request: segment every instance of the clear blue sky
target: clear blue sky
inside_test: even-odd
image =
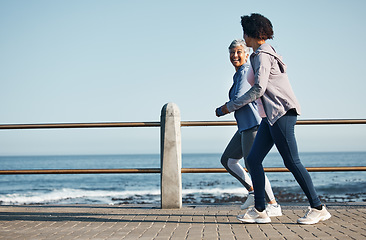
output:
[[[362,41],[366,39],[366,1],[259,1],[199,1],[195,0],[175,1],[121,1],[66,0],[62,1],[14,0],[0,0],[0,124],[28,123],[121,122],[159,121],[161,108],[166,102],[174,102],[180,107],[182,121],[213,120],[233,120],[233,114],[217,119],[214,113],[215,108],[226,102],[234,71],[229,61],[227,47],[233,39],[242,37],[240,16],[258,12],[269,18],[274,26],[275,39],[269,41],[283,57],[288,66],[290,80],[302,107],[302,114],[299,119],[317,119],[366,118],[364,94],[365,88],[366,49]],[[159,128],[154,128],[116,129],[12,130],[0,130],[0,155],[47,154],[105,154],[128,153],[159,153]],[[366,125],[342,126],[297,126],[297,136],[300,151],[366,151]],[[236,127],[191,127],[182,129],[183,143],[183,152],[217,153],[223,151]]]

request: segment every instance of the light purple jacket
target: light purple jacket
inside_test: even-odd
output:
[[[229,111],[230,112],[234,111],[261,97],[265,113],[267,116],[268,122],[272,125],[290,109],[295,109],[298,115],[301,113],[301,109],[290,84],[286,71],[286,66],[283,62],[281,56],[277,54],[269,44],[265,43],[260,46],[250,57],[250,59],[254,72],[255,77],[254,84],[245,94],[238,98],[230,101],[226,104]]]

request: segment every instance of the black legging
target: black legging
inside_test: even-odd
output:
[[[289,169],[304,192],[308,199],[310,204],[313,208],[321,205],[321,202],[315,190],[310,176],[308,172],[301,162],[298,153],[297,145],[294,132],[294,127],[297,120],[297,113],[291,109],[287,114],[278,119],[272,127],[265,117],[259,127],[257,135],[251,150],[247,162],[252,179],[255,193],[255,207],[259,210],[263,210],[265,207],[265,183],[264,172],[262,163],[265,157],[273,146],[275,144],[284,161],[285,166]]]

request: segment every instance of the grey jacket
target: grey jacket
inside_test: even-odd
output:
[[[269,44],[265,43],[260,46],[250,57],[250,59],[255,75],[255,80],[254,84],[245,94],[238,98],[230,101],[226,104],[229,111],[230,112],[234,111],[254,101],[259,98],[261,98],[266,115],[269,122],[272,125],[290,109],[295,109],[298,115],[301,113],[301,109],[290,84],[286,71],[286,66],[282,60],[281,56],[277,54]]]

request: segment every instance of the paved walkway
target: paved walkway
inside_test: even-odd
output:
[[[328,208],[333,217],[329,220],[310,226],[296,224],[296,220],[304,215],[307,206],[283,206],[283,216],[272,219],[272,224],[243,224],[236,219],[236,215],[240,213],[239,205],[185,205],[181,210],[161,210],[157,206],[143,205],[120,205],[116,206],[100,205],[66,205],[44,206],[40,205],[26,206],[0,206],[0,239],[105,239],[226,239],[343,239],[366,239],[366,203],[357,203],[353,204],[328,204]]]

